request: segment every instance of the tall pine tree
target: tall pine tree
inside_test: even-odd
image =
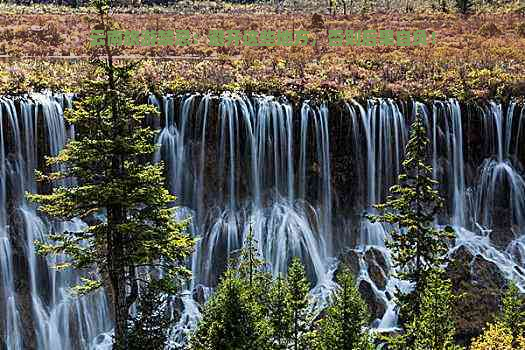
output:
[[[40,205],[40,210],[52,218],[63,220],[78,218],[85,219],[96,213],[106,213],[106,221],[95,222],[81,232],[68,232],[51,236],[52,244],[40,244],[40,251],[45,254],[67,254],[70,267],[78,269],[93,269],[100,278],[87,279],[79,291],[88,292],[104,285],[108,287],[115,316],[115,349],[128,349],[127,324],[130,317],[129,309],[136,302],[139,292],[139,281],[148,281],[139,276],[139,270],[153,266],[164,269],[166,278],[159,285],[171,293],[175,288],[171,282],[177,274],[182,271],[181,264],[190,253],[193,245],[192,239],[184,234],[185,225],[174,220],[171,206],[175,199],[166,189],[162,165],[150,163],[155,147],[154,139],[155,131],[144,126],[145,117],[158,113],[150,106],[139,104],[128,94],[133,90],[130,85],[134,64],[115,65],[112,49],[107,42],[103,48],[104,56],[93,61],[99,79],[86,82],[81,100],[75,102],[73,110],[65,116],[69,122],[75,125],[77,135],[58,156],[48,160],[48,165],[61,170],[48,174],[39,174],[40,180],[52,182],[58,179],[75,178],[77,184],[69,187],[55,187],[51,194],[29,196]],[[99,12],[97,27],[102,28],[105,34],[113,28],[107,3],[99,0],[96,4]]]
[[[459,350],[462,348],[455,344],[454,339],[456,331],[454,316],[454,307],[457,297],[453,294],[451,282],[444,275],[443,271],[436,270],[427,275],[421,298],[420,313],[417,315],[405,325],[405,332],[400,336],[392,338],[389,347],[395,350],[403,350],[407,349],[420,350]]]
[[[190,349],[195,350],[241,350],[266,349],[268,342],[268,328],[262,306],[251,298],[250,285],[232,269],[228,269],[214,294],[205,306],[202,319],[194,333],[190,338]]]
[[[373,349],[373,341],[366,328],[370,319],[367,306],[356,287],[351,271],[344,264],[337,276],[337,281],[340,287],[333,297],[332,305],[327,308],[325,317],[320,321],[319,334],[319,344],[318,348],[322,350],[366,350]]]
[[[399,183],[390,189],[391,194],[387,199],[386,203],[377,205],[376,208],[382,211],[382,215],[372,215],[367,217],[374,222],[382,222],[392,225],[393,228],[390,233],[391,239],[386,243],[390,249],[398,277],[413,283],[415,289],[407,295],[398,291],[396,295],[401,308],[401,319],[405,321],[410,319],[419,314],[422,294],[426,277],[434,270],[438,268],[444,263],[449,241],[453,236],[453,229],[448,226],[444,229],[437,229],[434,225],[434,219],[438,211],[443,205],[443,200],[434,188],[437,183],[432,177],[432,170],[427,161],[427,152],[428,140],[425,128],[421,116],[417,115],[411,127],[411,135],[406,147],[405,158],[403,162],[404,173],[399,175]]]
[[[257,241],[254,239],[252,226],[250,224],[249,230],[242,248],[240,249],[238,262],[237,263],[239,272],[242,278],[245,278],[251,286],[255,282],[254,280],[258,277],[260,277],[260,270],[263,265],[264,267],[264,262],[259,256],[257,245]]]
[[[293,326],[293,315],[286,301],[288,293],[288,281],[280,276],[278,276],[273,282],[269,291],[268,304],[268,314],[271,333],[271,340],[273,345],[273,349],[278,350],[283,350],[287,349],[290,342]]]
[[[293,258],[290,266],[289,264],[287,281],[288,289],[286,301],[291,317],[291,337],[290,342],[293,350],[305,349],[308,348],[308,338],[310,317],[308,308],[309,304],[309,294],[310,285],[306,275],[304,267],[299,259],[300,258]]]
[[[230,261],[231,266],[236,268],[229,267],[220,282],[216,292],[204,307],[203,316],[190,340],[190,350],[237,350],[268,349],[270,345],[270,326],[268,320],[268,286],[271,282],[271,276],[260,270],[264,263],[258,256],[257,243],[253,238],[251,226],[243,246],[238,252],[238,258]]]

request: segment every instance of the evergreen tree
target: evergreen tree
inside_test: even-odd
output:
[[[307,349],[309,322],[309,314],[308,310],[309,302],[309,292],[310,286],[305,273],[304,267],[298,258],[294,258],[289,266],[287,279],[288,291],[286,300],[292,319],[291,340],[290,342],[293,350]]]
[[[272,284],[272,277],[270,273],[263,270],[265,264],[264,260],[260,258],[257,246],[257,241],[254,239],[252,227],[251,225],[242,248],[237,253],[238,259],[231,261],[231,264],[236,266],[239,278],[240,278],[250,287],[245,291],[250,294],[252,301],[259,303],[261,307],[267,307],[269,294],[268,291],[268,286]]]
[[[288,307],[286,300],[288,293],[288,284],[286,280],[280,276],[273,281],[272,286],[269,292],[268,309],[268,314],[271,333],[271,341],[275,350],[284,350],[288,348],[288,344],[291,338],[293,326],[293,315],[291,312],[291,308]]]
[[[257,241],[254,239],[252,226],[250,225],[249,231],[243,246],[240,251],[238,265],[238,269],[241,275],[241,277],[246,279],[250,285],[252,285],[259,272],[261,267],[264,266],[264,261],[260,259],[257,247]]]
[[[141,294],[136,302],[137,308],[135,315],[131,316],[128,325],[128,350],[155,350],[164,349],[168,339],[169,331],[172,327],[174,323],[168,305],[169,300],[168,295],[161,293],[159,288],[153,285],[142,288]]]
[[[340,286],[334,297],[332,304],[326,311],[325,317],[320,321],[319,340],[319,344],[318,348],[324,350],[364,350],[373,349],[373,342],[369,334],[365,328],[368,324],[370,317],[367,306],[356,287],[350,270],[345,264],[337,276],[337,280]]]
[[[268,286],[272,283],[271,276],[260,270],[265,262],[258,257],[257,243],[253,237],[251,226],[242,248],[238,252],[238,258],[230,261],[231,266],[236,266],[236,270],[229,268],[220,283],[217,291],[204,307],[203,317],[196,330],[190,340],[190,348],[196,350],[220,350],[267,349],[270,345],[270,326],[268,320],[268,309],[269,297]]]
[[[456,0],[456,7],[459,13],[463,14],[467,14],[471,12],[474,4],[472,0]]]
[[[31,195],[31,199],[40,204],[40,211],[58,220],[85,219],[96,213],[106,213],[105,222],[95,222],[80,233],[67,232],[51,236],[52,244],[39,244],[39,251],[44,254],[67,254],[70,258],[70,267],[78,269],[94,269],[102,279],[87,279],[77,290],[87,293],[104,285],[108,287],[115,318],[115,349],[128,349],[127,322],[130,317],[129,310],[138,298],[139,282],[137,271],[140,267],[153,266],[164,269],[166,278],[156,285],[170,292],[174,291],[173,278],[183,270],[181,264],[190,253],[193,245],[192,239],[184,234],[185,225],[174,221],[171,205],[175,199],[166,189],[162,166],[150,163],[155,149],[154,139],[155,131],[144,126],[145,117],[158,114],[153,107],[136,103],[129,95],[132,90],[130,82],[135,64],[116,65],[113,60],[113,53],[107,42],[103,48],[104,58],[93,60],[94,67],[99,74],[99,79],[85,83],[83,98],[75,103],[75,107],[66,117],[69,122],[75,125],[77,135],[58,156],[48,160],[48,165],[56,171],[49,174],[38,174],[41,181],[53,182],[59,179],[77,179],[76,184],[68,187],[55,186],[51,194]],[[106,2],[100,0],[96,3],[99,13],[97,26],[107,33],[113,27]]]
[[[406,148],[406,157],[402,164],[405,172],[399,175],[399,183],[390,189],[391,194],[385,203],[375,206],[384,214],[368,216],[371,221],[375,222],[379,221],[393,225],[387,245],[391,251],[394,264],[397,268],[398,277],[413,283],[415,287],[413,291],[407,294],[397,292],[396,296],[401,307],[400,311],[402,320],[408,320],[419,313],[424,283],[428,274],[446,261],[444,257],[447,250],[447,243],[453,236],[453,229],[447,226],[444,230],[434,228],[434,217],[443,204],[443,200],[434,188],[437,182],[432,179],[432,168],[427,163],[427,148],[428,140],[422,118],[417,114],[411,128],[411,135]]]
[[[406,325],[404,334],[395,338],[390,342],[389,347],[401,350],[409,349],[416,350],[456,350],[461,348],[454,343],[455,330],[454,311],[455,296],[452,291],[452,286],[450,281],[444,277],[442,272],[432,272],[427,276],[421,298],[421,306],[420,313],[417,315]]]
[[[243,350],[264,349],[268,347],[268,328],[263,307],[251,298],[250,286],[230,268],[225,274],[215,293],[204,307],[203,317],[196,330],[190,339],[190,349],[195,350]]]

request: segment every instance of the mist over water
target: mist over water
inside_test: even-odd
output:
[[[156,142],[159,146],[153,161],[164,161],[170,191],[177,196],[178,217],[192,217],[190,231],[197,239],[196,249],[188,264],[194,275],[177,303],[182,306],[181,316],[171,334],[171,346],[181,345],[200,317],[199,302],[208,298],[231,257],[240,249],[252,230],[259,254],[267,263],[265,268],[275,276],[286,273],[287,265],[294,256],[300,257],[314,286],[311,293],[315,308],[322,309],[337,286],[333,279],[339,257],[353,249],[359,270],[357,283],[366,283],[385,310],[372,325],[385,330],[397,327],[397,318],[392,296],[396,287],[408,289],[409,285],[395,279],[386,271],[384,285],[378,285],[372,270],[376,264],[393,267],[386,245],[389,227],[365,219],[363,215],[376,213],[373,205],[384,201],[400,172],[411,121],[418,112],[424,119],[430,140],[428,156],[441,193],[446,199],[446,210],[436,218],[436,226],[451,224],[458,235],[448,253],[452,254],[461,247],[496,264],[506,278],[515,280],[523,291],[525,287],[525,199],[524,162],[525,119],[523,107],[513,101],[504,105],[493,101],[481,106],[461,106],[457,100],[438,101],[428,104],[380,99],[371,99],[362,103],[352,101],[336,106],[310,101],[293,104],[284,98],[225,93],[220,95],[149,96],[149,103],[156,105],[162,115]],[[44,191],[34,180],[34,169],[41,169],[43,156],[57,154],[74,134],[74,128],[64,121],[63,110],[72,106],[72,95],[35,94],[22,98],[0,98],[0,310],[0,329],[6,336],[1,349],[109,349],[111,345],[111,323],[107,296],[103,291],[87,297],[73,297],[68,288],[79,280],[80,275],[73,271],[57,271],[51,268],[65,258],[42,258],[36,254],[33,240],[45,240],[48,233],[81,230],[86,224],[78,220],[66,223],[51,222],[37,214],[35,207],[24,199],[24,192]]]

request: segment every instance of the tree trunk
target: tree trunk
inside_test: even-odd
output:
[[[107,250],[108,271],[113,293],[113,304],[115,315],[115,327],[114,350],[125,350],[128,348],[127,339],[127,322],[129,314],[129,307],[127,298],[126,277],[126,265],[125,258],[126,254],[125,243],[125,238],[120,230],[119,226],[125,222],[126,218],[126,212],[121,204],[116,204],[107,208],[108,215],[107,220],[108,229],[107,238],[108,245]],[[106,95],[111,109],[112,119],[112,139],[115,140],[117,136],[121,134],[122,130],[119,113],[119,108],[117,98],[114,66],[112,52],[107,42],[105,46],[107,60],[108,90]],[[117,179],[122,177],[124,163],[122,155],[114,152],[112,156],[110,177]],[[105,22],[105,15],[101,12],[101,19],[107,32],[108,26]]]
[[[113,242],[115,246],[113,250],[113,254],[111,254],[111,267],[110,278],[113,291],[113,303],[115,311],[115,331],[114,346],[115,350],[123,350],[127,349],[126,327],[128,316],[128,307],[126,301],[125,271],[123,265],[119,263],[120,258],[115,254],[122,249],[115,249],[115,247],[121,246],[123,245],[118,243],[118,238]]]

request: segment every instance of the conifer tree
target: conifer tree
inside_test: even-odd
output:
[[[443,200],[434,188],[437,182],[432,179],[432,169],[427,162],[427,150],[428,140],[424,124],[421,117],[417,115],[411,127],[411,135],[406,147],[405,158],[403,162],[404,173],[399,175],[399,184],[392,186],[386,202],[375,207],[383,213],[379,215],[371,215],[367,217],[373,222],[382,222],[392,225],[393,228],[390,233],[391,239],[386,243],[391,252],[398,277],[413,283],[415,289],[406,295],[397,291],[396,296],[400,305],[401,320],[408,320],[419,314],[424,282],[429,273],[438,268],[445,262],[445,256],[449,240],[453,237],[453,229],[448,226],[444,229],[437,229],[434,225],[434,219],[437,212],[443,205]]]
[[[99,222],[93,221],[83,232],[66,232],[50,236],[51,243],[39,244],[39,251],[44,254],[64,254],[70,257],[69,266],[81,270],[92,269],[95,273],[92,279],[86,279],[78,291],[86,293],[107,285],[115,320],[115,349],[128,349],[127,326],[130,316],[129,310],[138,298],[139,282],[138,270],[151,267],[164,269],[166,278],[156,284],[168,292],[174,292],[176,287],[172,282],[179,273],[184,271],[181,264],[191,252],[193,241],[185,233],[185,224],[174,221],[172,204],[175,199],[166,189],[162,165],[150,163],[155,149],[154,137],[155,131],[144,126],[145,117],[158,114],[153,107],[136,103],[130,92],[134,63],[116,65],[113,59],[113,50],[106,41],[103,58],[95,57],[93,63],[99,78],[85,83],[82,99],[74,102],[74,109],[66,115],[68,122],[74,124],[77,132],[75,140],[70,141],[59,155],[48,160],[48,165],[56,171],[46,174],[37,174],[40,180],[56,184],[58,179],[77,179],[76,184],[68,187],[55,186],[50,194],[30,195],[31,199],[40,204],[40,210],[51,218],[60,220],[85,219],[96,213],[106,213],[106,220]],[[97,26],[107,33],[113,27],[107,2],[100,0],[96,2],[99,13]]]
[[[368,324],[370,317],[367,306],[356,287],[351,271],[345,264],[337,275],[337,281],[341,287],[335,294],[331,305],[327,308],[325,317],[320,321],[319,340],[319,344],[318,348],[322,350],[366,350],[373,349],[373,340],[365,328]]]
[[[308,310],[309,302],[309,283],[306,277],[304,267],[298,258],[293,258],[291,263],[289,266],[287,279],[288,291],[286,300],[292,319],[291,339],[290,340],[291,346],[293,350],[305,349],[307,346],[307,338],[309,327],[309,314]]]
[[[254,282],[255,277],[256,278],[261,267],[264,266],[264,262],[259,256],[257,245],[257,241],[254,239],[252,226],[250,225],[248,233],[246,239],[242,248],[240,249],[238,265],[238,269],[241,275],[241,277],[246,279],[251,286]]]
[[[190,350],[220,350],[267,349],[270,345],[270,328],[267,308],[269,297],[268,285],[272,284],[271,277],[260,269],[265,263],[258,255],[257,244],[253,237],[251,226],[243,246],[238,252],[238,258],[230,261],[230,265],[237,268],[228,268],[218,287],[217,291],[204,307],[203,317],[196,330],[190,340]]]
[[[190,339],[190,349],[195,350],[243,350],[264,349],[268,347],[268,328],[263,307],[251,298],[250,286],[231,269],[226,272],[215,293],[204,307],[203,317],[196,330]]]
[[[293,326],[293,316],[291,311],[286,302],[288,291],[288,284],[286,280],[279,275],[273,282],[269,292],[268,303],[268,313],[271,336],[271,341],[275,350],[284,350],[288,348],[288,344],[291,338]]]
[[[257,248],[257,242],[254,238],[253,233],[252,226],[250,226],[245,240],[241,249],[237,253],[238,258],[231,261],[231,264],[236,267],[239,276],[249,288],[245,291],[250,294],[251,301],[258,303],[260,307],[266,308],[268,304],[269,293],[268,292],[268,286],[272,284],[272,275],[268,272],[264,271],[265,261],[259,256],[259,252]]]
[[[154,284],[141,288],[141,294],[136,303],[136,311],[130,318],[128,325],[128,350],[155,350],[164,349],[167,343],[169,332],[175,321],[171,316],[169,308],[169,297],[161,292],[161,288],[157,288]]]
[[[405,327],[405,333],[400,336],[393,338],[389,344],[389,348],[403,350],[407,349],[418,350],[457,350],[462,349],[454,343],[455,330],[454,311],[454,305],[457,297],[453,294],[451,282],[445,277],[441,271],[434,271],[427,275],[421,298],[420,313],[415,316]]]
[[[473,1],[474,0],[456,0],[456,7],[459,13],[463,14],[467,14],[471,12],[474,4]]]

